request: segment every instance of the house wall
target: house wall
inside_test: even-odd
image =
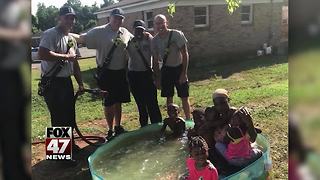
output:
[[[189,42],[189,53],[191,58],[197,58],[220,57],[241,54],[255,54],[257,49],[261,47],[263,43],[268,42],[274,47],[278,46],[280,42],[281,30],[282,3],[273,3],[273,11],[271,11],[272,4],[268,3],[261,3],[257,4],[253,4],[253,19],[252,24],[242,25],[240,19],[240,8],[231,15],[228,12],[226,5],[209,5],[209,25],[206,27],[194,27],[194,11],[193,6],[176,6],[176,13],[172,19],[168,14],[166,8],[153,9],[153,16],[160,13],[167,16],[169,23],[169,27],[183,31]],[[143,11],[126,14],[124,25],[128,30],[132,31],[132,25],[134,20],[139,19],[143,19]],[[102,21],[106,23],[106,20],[100,20],[100,25]]]

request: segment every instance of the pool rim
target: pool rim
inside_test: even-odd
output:
[[[263,139],[261,140],[265,142],[266,142],[266,147],[267,147],[266,151],[263,152],[262,156],[242,169],[228,176],[221,178],[221,180],[224,180],[229,179],[236,175],[245,171],[251,167],[254,166],[257,161],[263,160],[265,165],[267,164],[265,163],[272,163],[271,159],[270,150],[270,144],[268,140],[264,135],[260,134],[258,134],[259,138]],[[92,177],[95,180],[95,179],[100,180],[104,180],[104,178],[97,174],[97,173],[93,168],[93,164],[92,166],[94,159],[92,158],[97,156],[96,154],[106,149],[102,148],[100,148],[110,143],[106,143],[95,150],[88,158],[89,169]],[[156,123],[158,124],[153,124],[145,126],[145,127],[134,130],[120,135],[110,142],[111,143],[116,142],[113,140],[120,139],[126,139],[124,138],[130,136],[133,134],[137,133],[137,132],[147,128],[150,129],[151,126],[159,128],[160,127],[162,123]],[[193,121],[186,121],[187,126],[193,123]],[[265,167],[265,170],[267,173],[268,169],[267,171]]]

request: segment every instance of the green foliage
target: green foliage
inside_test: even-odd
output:
[[[226,0],[228,8],[229,13],[231,14],[240,6],[241,0]]]
[[[100,6],[102,7],[101,8],[109,6],[115,3],[115,1],[113,0],[104,0],[104,4]]]
[[[81,1],[79,0],[69,0],[63,5],[68,5],[72,7],[75,11],[77,15],[76,23],[75,24],[73,28],[73,32],[78,33],[91,28],[97,25],[97,18],[95,14],[93,13],[96,12],[99,8],[96,3],[90,7],[91,6],[82,6]],[[40,30],[43,31],[50,28],[55,26],[57,23],[57,19],[59,12],[59,8],[57,8],[53,6],[46,7],[43,3],[39,3],[38,6],[38,10],[36,14],[36,16],[32,17],[32,32],[35,33]]]
[[[38,5],[38,9],[36,15],[36,16],[38,20],[38,28],[43,31],[50,28],[55,26],[57,24],[57,20],[56,22],[59,13],[59,9],[54,6],[45,7],[44,3],[39,3]]]
[[[241,1],[242,0],[224,0],[227,2],[228,10],[229,14],[232,14],[236,9],[240,7]],[[176,11],[175,7],[177,2],[179,1],[177,0],[175,2],[171,2],[168,4],[168,8],[167,9],[168,13],[172,18],[173,16]]]
[[[168,8],[167,10],[169,15],[172,17],[173,17],[173,15],[176,11],[175,7],[175,3],[169,3]]]
[[[38,32],[39,32],[39,27],[38,20],[36,16],[32,15],[32,33],[34,34]]]

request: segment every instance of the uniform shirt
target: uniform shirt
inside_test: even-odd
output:
[[[186,38],[183,33],[183,32],[177,30],[171,29],[169,29],[169,32],[166,37],[162,38],[161,38],[158,33],[154,38],[152,42],[152,49],[154,54],[156,55],[160,55],[161,58],[160,61],[164,61],[162,60],[163,56],[164,58],[165,50],[167,47],[170,34],[170,31],[172,31],[172,36],[169,43],[170,44],[169,49],[169,53],[165,66],[174,67],[178,66],[178,65],[182,64],[182,56],[180,52],[180,49],[188,42]]]
[[[106,25],[99,26],[92,29],[84,35],[84,39],[87,47],[89,49],[96,49],[96,60],[98,67],[102,67],[106,57],[107,57],[109,52],[113,45],[113,41],[118,37],[118,32],[113,31],[110,24],[106,24]],[[114,50],[111,62],[108,66],[107,69],[116,70],[125,69],[127,65],[127,61],[128,57],[127,56],[126,49],[128,42],[133,36],[128,30],[122,27],[119,28],[120,33],[120,37],[123,43],[117,46],[118,47]]]
[[[217,170],[213,165],[211,162],[207,162],[209,163],[205,168],[201,170],[197,170],[195,166],[195,160],[192,158],[188,158],[186,164],[188,169],[189,175],[187,179],[190,180],[217,180],[219,179]]]
[[[54,26],[53,28],[46,30],[43,34],[41,38],[40,44],[39,46],[50,50],[51,51],[62,54],[67,54],[68,46],[68,41],[71,40],[73,41],[73,47],[69,48],[69,52],[73,52],[80,56],[79,50],[76,43],[75,39],[72,37],[64,34],[59,28],[55,27]],[[72,75],[73,75],[73,62],[69,61],[63,61],[64,63],[63,68],[58,73],[55,77],[68,77]],[[41,62],[41,74],[43,75],[45,74],[53,68],[58,61],[46,61],[44,58]],[[52,70],[47,76],[51,76],[51,75],[54,70]]]
[[[147,70],[144,61],[146,61],[147,64],[150,68],[152,64],[151,47],[152,36],[148,34],[145,36],[144,36],[142,40],[138,41],[133,39],[128,45],[127,51],[128,51],[129,56],[129,60],[128,67],[129,71],[145,71]],[[144,60],[138,52],[137,47],[139,48],[145,58],[145,60]]]

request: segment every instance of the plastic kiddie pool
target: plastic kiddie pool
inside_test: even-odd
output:
[[[117,137],[113,140],[106,144],[100,147],[88,158],[89,166],[92,177],[93,180],[101,180],[106,179],[102,175],[98,173],[93,164],[104,154],[106,154],[115,149],[117,149],[132,143],[136,142],[142,137],[148,136],[152,133],[159,132],[162,126],[161,124],[152,124],[140,129],[122,134]],[[271,168],[270,147],[269,143],[266,138],[262,134],[258,134],[256,141],[258,145],[262,147],[263,151],[263,155],[258,159],[241,170],[237,172],[226,177],[220,177],[220,179],[227,180],[225,179],[231,180],[235,180],[258,179],[265,179],[268,174],[268,172]],[[193,121],[186,121],[186,127],[193,127],[194,124]]]

